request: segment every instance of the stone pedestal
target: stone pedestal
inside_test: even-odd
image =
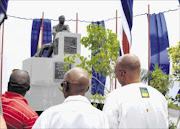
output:
[[[81,50],[80,45],[80,40],[81,36],[80,34],[76,34],[64,32],[59,32],[56,36],[56,42],[57,48],[55,52],[52,57],[53,58],[41,57],[34,57],[27,59],[23,61],[23,70],[25,70],[29,72],[30,78],[31,83],[30,84],[31,88],[30,89],[27,93],[25,97],[27,100],[30,106],[31,107],[36,111],[43,111],[48,108],[55,105],[62,103],[64,99],[63,93],[58,89],[61,88],[60,83],[63,81],[65,72],[61,68],[65,65],[64,61],[64,57],[66,57],[70,55],[71,54],[80,54]],[[76,65],[80,63],[80,60],[76,60],[75,64],[70,64],[70,68],[76,67]],[[90,96],[90,92],[88,92],[86,96]],[[64,55],[64,52],[66,52],[66,55]]]
[[[64,59],[64,57],[66,57],[72,54],[80,54],[81,50],[81,46],[80,42],[81,36],[82,35],[74,33],[62,32],[58,32],[60,33],[56,34],[55,42],[55,46],[56,46],[54,50],[53,57],[54,58],[59,58],[60,60]],[[63,55],[65,54],[65,56]]]

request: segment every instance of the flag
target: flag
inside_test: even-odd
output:
[[[132,43],[132,39],[131,32],[133,20],[133,0],[120,0],[120,7],[122,22],[122,41],[123,53],[125,54],[130,52],[130,50]]]
[[[7,17],[6,13],[8,4],[8,0],[0,0],[0,25],[5,21],[3,20],[7,19]]]

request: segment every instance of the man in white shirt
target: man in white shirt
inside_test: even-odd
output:
[[[177,129],[180,129],[180,122],[179,120],[177,127]]]
[[[44,111],[37,120],[34,126],[33,127],[34,129],[39,128],[77,128],[75,129],[84,128],[97,128],[95,129],[104,128],[109,128],[108,121],[104,113],[92,106],[91,104],[86,97],[84,97],[85,94],[89,87],[89,77],[87,71],[81,68],[73,68],[66,73],[65,76],[64,80],[61,85],[63,88],[63,93],[65,98],[66,98],[64,102],[61,104],[52,107]]]
[[[168,128],[168,112],[167,103],[165,97],[158,91],[152,87],[141,83],[140,76],[140,62],[137,56],[132,54],[125,54],[117,59],[115,70],[116,77],[123,87],[122,87],[111,92],[106,98],[105,104],[104,105],[103,112],[107,115],[109,123],[110,128],[144,128],[142,129],[149,128],[162,128],[160,129]]]

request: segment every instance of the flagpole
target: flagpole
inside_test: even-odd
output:
[[[42,14],[42,21],[41,26],[42,28],[41,39],[42,37],[41,42],[41,48],[43,44],[43,33],[44,21],[44,11]]]
[[[78,33],[78,13],[76,13],[76,33]]]
[[[148,3],[148,73],[150,70],[150,55],[151,57],[150,53],[151,55],[150,50],[151,46],[150,41],[150,6]],[[148,79],[148,85],[150,82],[149,77]]]
[[[2,86],[3,72],[3,52],[4,38],[4,22],[3,24],[2,27],[3,25],[2,32],[2,39],[1,52],[1,78],[0,91],[0,96],[2,93]]]
[[[117,34],[117,29],[118,21],[117,14],[118,16],[117,11],[117,9],[116,12],[116,36]],[[115,77],[115,90],[117,87],[117,81]]]

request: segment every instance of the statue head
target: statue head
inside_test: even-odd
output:
[[[65,16],[64,15],[60,15],[62,16],[59,16],[59,22],[60,24],[64,24],[65,20]]]

